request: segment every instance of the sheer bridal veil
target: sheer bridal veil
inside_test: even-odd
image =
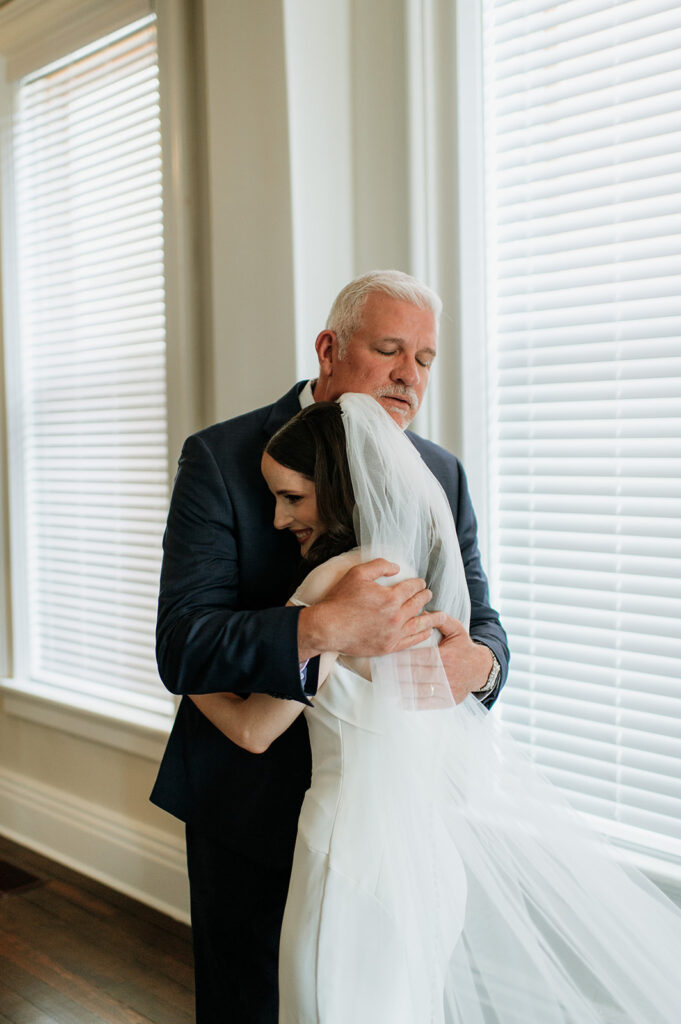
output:
[[[607,842],[592,832],[515,744],[494,712],[489,715],[473,696],[454,706],[436,648],[432,646],[371,660],[377,726],[358,799],[365,809],[365,826],[357,857],[370,857],[372,842],[387,850],[379,868],[384,902],[404,938],[404,957],[394,969],[408,976],[413,1024],[616,1024],[675,1024],[681,1020],[681,913],[644,876],[619,864]],[[447,497],[407,437],[373,398],[349,393],[340,399],[356,505],[356,530],[364,558],[385,557],[400,564],[404,574],[424,577],[433,593],[432,606],[468,624],[470,605],[456,531]]]

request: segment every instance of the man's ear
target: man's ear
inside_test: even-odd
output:
[[[316,337],[315,346],[319,362],[320,372],[320,377],[325,377],[327,378],[332,376],[334,364],[337,357],[337,342],[336,333],[331,330],[324,330]]]

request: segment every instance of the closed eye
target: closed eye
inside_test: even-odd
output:
[[[429,369],[431,368],[433,360],[432,358],[415,356],[415,358],[417,363],[424,368]],[[396,354],[398,350],[397,348],[389,349],[382,348],[377,348],[376,351],[385,356],[392,356]]]

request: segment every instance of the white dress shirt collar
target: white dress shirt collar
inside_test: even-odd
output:
[[[316,383],[316,380],[308,380],[307,382],[299,394],[299,398],[301,409],[303,409],[313,404],[315,400],[313,394],[313,388]]]

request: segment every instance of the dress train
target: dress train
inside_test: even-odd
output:
[[[473,696],[454,706],[436,645],[363,662],[340,658],[307,713],[314,773],[301,812],[292,878],[284,920],[280,965],[281,1024],[677,1024],[681,1019],[681,911],[641,874],[622,865],[605,839],[590,830],[522,751],[494,713],[488,713]],[[382,556],[399,564],[406,575],[424,577],[433,593],[432,605],[468,625],[470,605],[459,543],[446,496],[411,444],[377,402],[365,395],[346,394],[340,399],[355,500],[361,560]],[[315,576],[324,566],[312,572],[297,594],[301,604],[316,601]],[[357,555],[340,555],[350,565]]]

